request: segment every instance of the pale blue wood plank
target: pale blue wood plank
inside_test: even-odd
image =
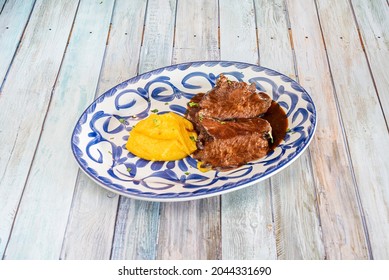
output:
[[[315,184],[312,172],[309,152],[306,152],[289,167],[271,178],[271,184],[274,222],[274,229],[276,237],[277,255],[277,259],[320,259],[324,257],[323,242],[321,238],[321,231],[318,211],[316,210]],[[254,2],[256,9],[256,18],[258,33],[260,60],[261,65],[269,67],[287,75],[292,78],[296,78],[290,34],[289,35],[286,8],[283,0],[275,0],[271,2],[264,0],[255,0]],[[296,224],[296,220],[303,221]],[[314,244],[308,247],[307,244]]]
[[[275,234],[272,219],[271,193],[269,180],[252,186],[245,189],[229,193],[222,196],[222,206],[221,210],[222,220],[222,245],[223,259],[276,259]],[[230,1],[224,0],[219,2],[220,8],[220,47],[221,59],[226,60],[244,61],[249,63],[258,64],[258,54],[254,2],[252,1]],[[233,48],[230,46],[239,46]]]
[[[6,0],[0,0],[0,15],[2,13]]]
[[[139,73],[143,73],[161,67],[166,66],[171,64],[171,55],[173,51],[174,28],[177,0],[165,0],[161,1],[155,0],[148,0],[147,15],[145,25],[144,36],[139,63]]]
[[[78,1],[40,1],[36,3],[24,36],[22,44],[8,74],[7,81],[4,85],[0,101],[0,121],[1,125],[0,140],[0,197],[1,201],[0,214],[1,225],[0,230],[0,255],[3,255],[13,222],[29,171],[41,131],[51,94],[61,63],[69,34],[77,7]],[[46,163],[40,167],[44,169]]]
[[[60,255],[63,239],[71,205],[78,168],[70,150],[69,141],[74,126],[81,113],[93,98],[96,90],[105,49],[114,0],[98,1],[91,0],[80,3],[69,43],[52,95],[50,105],[25,187],[12,232],[5,254],[6,259],[58,259]],[[55,9],[46,8],[43,14],[55,18],[57,12],[61,12],[61,18],[65,18],[63,9],[70,1],[65,1],[61,3],[55,3]],[[72,8],[66,16],[68,28],[59,38],[65,45],[69,35],[69,28],[74,17],[74,13],[78,3],[74,2]],[[42,27],[48,30],[54,31],[56,27],[53,22]],[[50,52],[47,52],[49,56],[41,59],[50,61]],[[30,100],[31,104],[35,104],[35,100]],[[41,42],[48,42],[42,37]],[[65,24],[59,20],[57,24]],[[81,234],[81,229],[75,234]]]
[[[35,2],[35,0],[9,0],[6,4],[4,0],[0,1],[0,10],[2,11],[0,15],[0,85],[1,90],[4,79],[9,68],[17,48],[25,27],[27,23]]]
[[[220,196],[216,197],[187,202],[173,203],[165,203],[161,204],[161,218],[159,231],[157,259],[221,259],[220,216]],[[213,0],[211,1],[202,0],[200,1],[178,1],[177,6],[176,25],[175,42],[173,54],[173,63],[179,63],[187,61],[200,60],[212,60],[219,59],[218,38],[218,1]]]
[[[380,100],[381,106],[386,117],[387,126],[389,123],[389,96],[388,92],[389,84],[389,22],[389,8],[384,0],[370,1],[353,0],[352,3],[355,14],[355,18],[357,22],[369,62],[377,90]]]
[[[389,151],[389,137],[387,125],[377,93],[377,88],[371,76],[372,69],[368,63],[361,43],[350,2],[345,2],[332,0],[326,1],[318,0],[317,5],[322,29],[335,89],[338,100],[344,131],[347,137],[347,142],[357,187],[357,195],[360,199],[362,208],[361,213],[365,219],[368,232],[367,236],[371,246],[371,257],[378,259],[389,259],[389,221],[388,217],[389,209],[389,163],[388,159]],[[375,1],[377,6],[371,5],[366,5],[367,13],[373,13],[371,17],[381,18],[384,28],[379,25],[381,29],[387,30],[387,14],[388,8],[380,1]],[[375,63],[382,63],[381,67],[389,66],[389,58],[384,56],[381,61]],[[383,82],[385,95],[387,95],[387,83],[383,75],[377,82]],[[389,54],[387,44],[379,42],[378,47],[382,45],[384,53]],[[333,36],[333,30],[337,30],[337,36]],[[375,42],[372,41],[368,43],[371,48]],[[386,13],[382,13],[381,9],[385,9]]]
[[[209,1],[201,0],[196,1],[182,1],[177,3],[177,8],[175,41],[172,62],[173,64],[197,60],[214,60],[219,58],[218,29],[218,1],[213,0]]]
[[[120,202],[112,251],[112,259],[155,259],[157,251],[160,203],[139,201],[122,197]],[[151,0],[148,1],[143,38],[143,44],[141,50],[139,64],[139,74],[148,71],[170,64],[171,60],[173,45],[174,24],[176,9],[176,0],[165,0],[163,1]],[[141,28],[143,23],[140,19],[136,23]],[[142,35],[140,30],[137,35]]]
[[[113,242],[112,254],[111,259],[129,259],[152,260],[156,258],[157,245],[158,241],[158,229],[160,216],[159,215],[160,203],[155,202],[139,201],[132,199],[121,197],[118,212],[117,222],[115,228],[115,234]]]
[[[145,208],[139,209],[137,205],[147,205],[146,201],[142,203],[132,200],[128,203],[121,203],[121,207],[131,207],[129,215],[134,215],[133,219],[128,220],[120,214],[126,210],[119,210],[119,217],[115,228],[119,196],[100,187],[80,170],[76,186],[70,219],[65,236],[65,240],[61,254],[61,259],[110,259],[112,246],[112,257],[117,258],[122,252],[131,250],[125,241],[121,242],[124,236],[130,235],[129,242],[133,242],[136,249],[140,247],[149,255],[149,247],[145,246],[145,242],[155,242],[156,236],[152,237],[151,221],[155,221],[149,211],[145,212]],[[141,45],[143,28],[146,6],[146,2],[142,0],[133,1],[117,0],[114,7],[110,32],[98,86],[97,96],[121,82],[137,74],[138,59]],[[128,224],[130,228],[125,228],[123,233],[121,229],[123,224]]]
[[[352,102],[338,108],[337,100],[332,79],[336,77],[346,77],[350,69],[335,66],[327,60],[329,53],[329,42],[322,36],[326,37],[323,27],[330,22],[334,25],[326,31],[329,36],[337,41],[333,47],[340,51],[343,45],[340,37],[355,34],[356,30],[352,23],[353,19],[348,13],[344,14],[332,4],[328,6],[329,15],[320,15],[320,23],[316,9],[319,1],[305,1],[304,5],[301,1],[288,0],[287,4],[296,58],[296,67],[301,85],[311,94],[317,108],[318,122],[316,132],[309,148],[316,189],[316,196],[322,230],[324,249],[324,258],[331,259],[364,259],[368,257],[368,253],[361,213],[358,208],[358,202],[355,190],[356,188],[347,148],[347,140],[344,135],[342,124],[339,114],[345,107],[350,107]],[[348,22],[347,29],[342,32],[341,23],[343,21]],[[355,42],[349,45],[350,51],[354,48]],[[339,3],[346,4],[346,1],[335,1]],[[341,95],[347,93],[342,89]],[[359,60],[360,56],[354,57]]]

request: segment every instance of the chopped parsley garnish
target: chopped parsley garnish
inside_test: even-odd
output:
[[[153,122],[155,126],[159,126],[160,124],[160,120],[156,119],[153,119]]]
[[[157,113],[158,111],[158,109],[154,109],[150,111],[153,113]]]
[[[204,116],[201,114],[199,114],[199,121],[201,122],[203,120]]]
[[[186,172],[183,174],[188,175],[190,174],[190,172]]]
[[[126,123],[125,119],[121,118],[119,120],[120,123],[125,124]]]
[[[127,172],[131,172],[132,168],[128,167],[127,170]]]
[[[288,128],[286,131],[286,133],[292,132],[292,129]]]
[[[198,107],[199,105],[199,103],[194,102],[190,102],[187,104],[191,107]]]
[[[198,140],[193,136],[188,137],[193,141],[196,142]]]

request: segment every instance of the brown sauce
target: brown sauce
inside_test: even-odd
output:
[[[270,107],[266,113],[261,117],[266,120],[270,123],[270,124],[272,128],[272,135],[273,139],[272,144],[270,140],[269,142],[269,151],[271,151],[275,149],[281,142],[284,138],[285,137],[288,126],[288,120],[285,112],[282,108],[277,102],[273,101]]]

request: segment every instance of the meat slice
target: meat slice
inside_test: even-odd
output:
[[[226,170],[238,167],[248,162],[262,157],[266,155],[269,149],[268,139],[271,134],[271,126],[266,120],[259,118],[252,118],[238,119],[230,121],[221,121],[210,118],[204,118],[196,124],[199,131],[198,143],[199,149],[193,154],[194,158],[200,161],[203,167],[209,167],[221,170]]]
[[[272,129],[270,123],[266,120],[259,117],[261,115],[266,113],[272,102],[271,98],[265,93],[258,93],[254,84],[249,85],[243,82],[234,82],[229,80],[222,74],[221,74],[214,88],[206,93],[200,93],[193,97],[189,103],[185,117],[193,123],[198,134],[197,144],[198,149],[192,156],[201,162],[201,167],[205,167],[220,170],[227,170],[236,168],[249,162],[265,156],[269,150],[269,139],[272,139]]]
[[[227,77],[221,74],[218,79],[214,88],[204,95],[199,104],[199,110],[198,114],[204,117],[209,117],[221,120],[226,120],[238,118],[251,118],[259,116],[267,111],[271,104],[271,98],[265,93],[256,91],[255,84],[248,85],[247,83],[243,82],[230,81]]]

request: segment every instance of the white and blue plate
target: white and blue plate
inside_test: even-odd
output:
[[[238,62],[222,61],[202,61],[174,65],[154,70],[132,78],[114,87],[97,98],[83,113],[75,126],[71,139],[71,148],[81,169],[102,187],[121,195],[137,199],[153,201],[183,201],[204,198],[225,193],[243,188],[268,178],[292,163],[308,146],[314,134],[316,126],[316,112],[314,103],[308,93],[294,80],[273,70],[256,65]],[[189,156],[181,160],[173,161],[149,161],[137,157],[126,150],[125,145],[132,127],[139,121],[145,118],[152,112],[163,113],[171,111],[184,116],[187,103],[195,94],[208,91],[215,85],[215,81],[221,73],[233,80],[255,83],[259,91],[264,91],[282,106],[288,117],[289,129],[284,140],[270,153],[265,157],[249,163],[236,169],[225,172],[214,171],[202,172],[197,169],[197,162]]]

